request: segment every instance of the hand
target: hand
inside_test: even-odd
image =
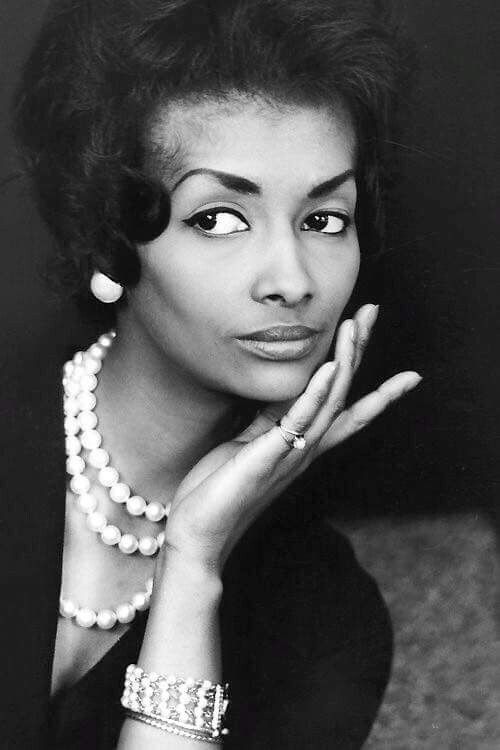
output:
[[[270,405],[260,412],[250,426],[233,440],[219,446],[202,459],[191,471],[180,485],[173,501],[166,530],[165,555],[177,554],[219,574],[229,554],[242,535],[269,504],[276,497],[307,468],[315,458],[344,440],[368,424],[390,404],[419,383],[422,378],[415,372],[401,372],[386,381],[376,390],[344,410],[344,405],[355,371],[359,365],[377,315],[377,308],[366,304],[356,314],[353,320],[345,320],[338,330],[334,361],[323,364],[311,378],[306,389],[294,402]],[[278,418],[286,429],[306,434],[306,449],[300,450],[290,447],[275,423]]]

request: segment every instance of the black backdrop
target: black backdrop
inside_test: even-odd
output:
[[[499,199],[497,168],[499,162],[500,4],[495,0],[400,0],[397,7],[419,50],[420,68],[414,113],[402,137],[400,148],[402,174],[389,211],[390,240],[384,254],[365,263],[355,300],[381,303],[381,314],[355,389],[360,393],[399,369],[417,369],[425,378],[419,388],[359,436],[323,461],[318,471],[332,511],[357,515],[445,512],[497,507],[500,402],[497,394],[499,367],[500,262],[498,257]],[[20,65],[47,4],[45,0],[1,0],[0,179],[4,180],[0,201],[2,256],[1,356],[22,358],[48,330],[52,336],[70,336],[75,322],[72,310],[63,313],[39,282],[37,268],[51,244],[22,182],[6,180],[16,167],[8,120],[8,101]]]

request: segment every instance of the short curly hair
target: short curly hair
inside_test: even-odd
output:
[[[395,109],[412,69],[404,38],[397,32],[386,7],[377,0],[105,0],[53,0],[26,65],[14,100],[15,128],[19,144],[34,181],[40,211],[56,240],[58,277],[74,292],[88,294],[90,274],[97,268],[124,285],[135,285],[141,276],[137,245],[158,237],[169,222],[169,196],[159,177],[148,167],[147,127],[159,106],[173,100],[203,96],[222,97],[234,92],[265,97],[279,103],[345,107],[353,124],[357,145],[358,219],[362,247],[383,235],[383,196]]]

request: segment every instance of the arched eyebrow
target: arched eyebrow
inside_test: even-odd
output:
[[[262,191],[259,185],[249,179],[233,174],[222,171],[205,168],[197,168],[187,172],[176,182],[171,191],[172,194],[187,178],[196,175],[207,175],[215,178],[226,188],[242,194],[251,195],[261,195]],[[319,184],[310,190],[307,196],[310,199],[317,199],[325,196],[333,192],[350,179],[354,179],[355,174],[353,169],[349,169]]]

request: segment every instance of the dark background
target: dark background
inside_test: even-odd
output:
[[[500,189],[497,174],[499,160],[500,4],[495,0],[403,0],[395,4],[419,51],[420,66],[413,114],[400,140],[401,175],[389,211],[390,240],[384,253],[365,262],[355,301],[381,304],[379,321],[355,388],[360,394],[400,369],[417,369],[425,378],[419,388],[334,454],[330,454],[320,467],[321,484],[332,511],[344,515],[368,515],[446,513],[467,509],[495,511],[500,474],[497,461],[500,429],[497,389],[499,362],[500,265],[498,243]],[[47,2],[40,0],[1,0],[0,26],[0,180],[4,180],[0,201],[0,228],[2,245],[1,356],[31,359],[27,353],[47,336],[69,340],[78,323],[73,309],[62,309],[40,283],[38,271],[51,242],[37,216],[23,181],[7,179],[17,168],[9,129],[8,102],[21,62],[26,54]]]

